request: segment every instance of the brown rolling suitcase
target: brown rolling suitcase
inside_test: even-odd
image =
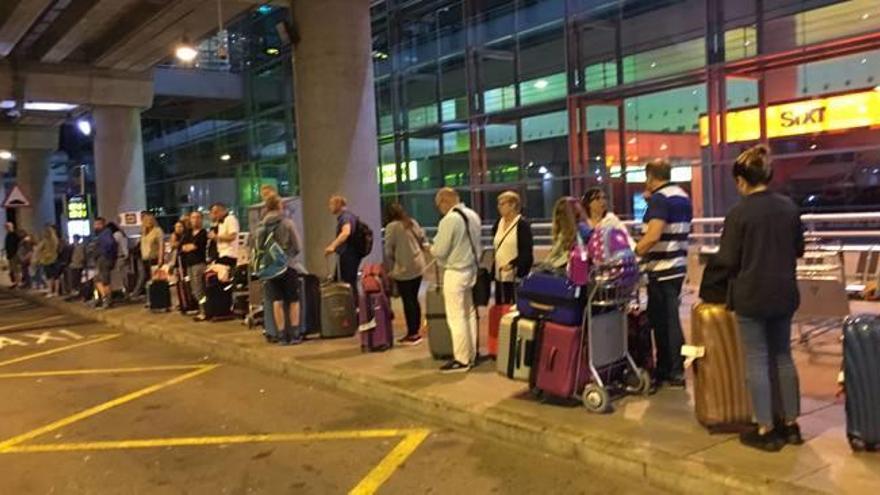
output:
[[[741,340],[734,315],[722,304],[699,303],[694,306],[692,313],[692,346],[701,349],[702,356],[694,362],[694,384],[695,410],[698,421],[712,432],[726,432],[742,430],[753,422],[751,401],[746,382],[745,365]]]

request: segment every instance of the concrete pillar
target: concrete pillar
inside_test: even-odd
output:
[[[118,214],[125,211],[140,211],[146,209],[146,200],[144,162],[140,115],[140,109],[132,107],[108,107],[95,107],[92,113],[95,129],[94,152],[98,214],[108,219],[116,219]]]
[[[5,188],[5,176],[10,168],[10,161],[0,159],[0,197],[0,201],[4,200],[7,192]],[[0,241],[5,240],[6,232],[5,225],[7,221],[6,209],[0,206]]]
[[[16,183],[32,206],[18,208],[16,214],[18,227],[26,230],[31,234],[40,232],[47,223],[55,223],[55,211],[54,188],[50,166],[50,160],[53,150],[28,149],[30,150],[15,150],[16,170]]]
[[[347,197],[350,210],[373,228],[377,239],[372,256],[381,256],[380,228],[381,218],[377,173],[378,159],[376,119],[372,58],[372,45],[369,0],[298,0],[291,3],[300,39],[294,49],[295,101],[300,174],[300,188],[303,204],[306,267],[315,272],[325,272],[323,249],[335,237],[335,219],[326,211],[329,195],[339,193]]]

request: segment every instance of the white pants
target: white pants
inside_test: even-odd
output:
[[[476,358],[477,348],[477,334],[478,330],[476,309],[473,303],[472,289],[476,282],[476,273],[472,271],[460,271],[446,270],[443,279],[443,292],[445,304],[447,323],[451,333],[453,347],[454,359],[463,364],[472,364]]]

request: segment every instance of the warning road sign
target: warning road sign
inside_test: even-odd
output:
[[[23,193],[17,184],[8,194],[3,204],[3,208],[12,208],[27,207],[32,206],[30,202]]]

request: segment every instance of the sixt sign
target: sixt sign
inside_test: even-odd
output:
[[[779,125],[784,128],[789,128],[797,126],[812,124],[822,124],[825,120],[827,108],[823,106],[819,107],[813,108],[800,113],[796,113],[793,111],[784,111],[780,113],[779,118],[780,120]]]

